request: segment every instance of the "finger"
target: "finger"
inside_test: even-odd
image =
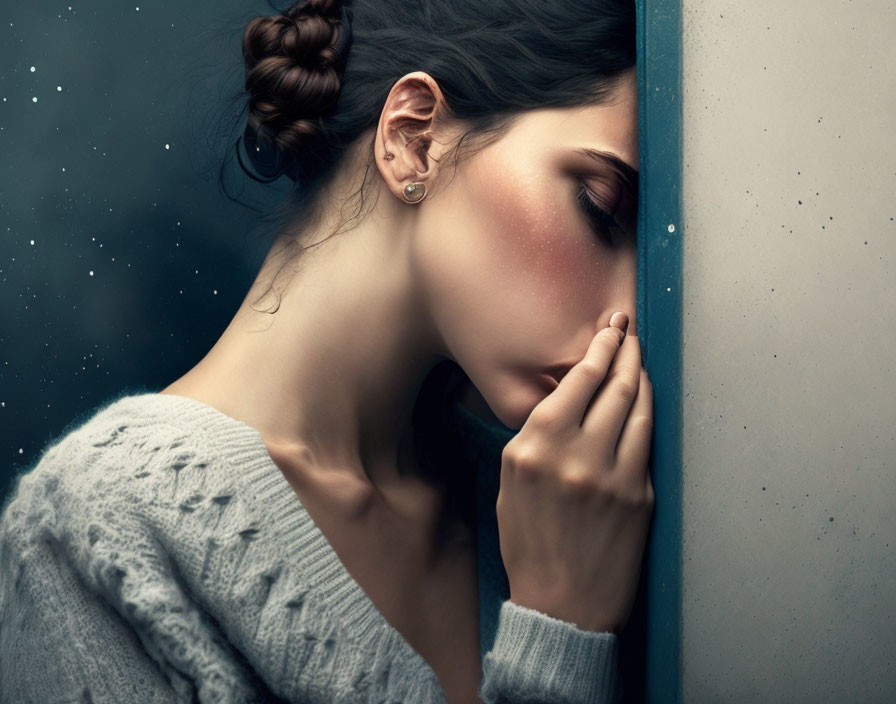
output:
[[[585,410],[595,391],[603,381],[614,358],[620,349],[620,342],[625,336],[623,332],[614,326],[608,326],[594,336],[582,360],[572,367],[561,380],[556,388],[539,403],[533,410],[529,417],[545,416],[561,424],[580,426]]]
[[[586,434],[592,434],[611,441],[610,449],[615,446],[637,394],[640,380],[641,360],[640,345],[636,335],[628,335],[612,363],[603,383],[597,390],[595,397],[585,412],[582,427]]]
[[[647,475],[646,468],[649,458],[652,439],[653,421],[653,389],[646,370],[642,366],[639,390],[626,421],[616,448],[616,466],[634,473]],[[642,482],[645,476],[640,476]]]

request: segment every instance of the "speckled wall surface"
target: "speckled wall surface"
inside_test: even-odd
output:
[[[686,702],[896,702],[896,697],[896,307],[896,4],[882,0],[855,2],[812,1],[743,3],[683,1],[683,197],[685,232],[683,258],[683,694]]]

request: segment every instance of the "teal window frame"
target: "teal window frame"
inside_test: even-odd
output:
[[[649,703],[681,703],[681,609],[682,517],[681,402],[682,220],[681,193],[681,9],[680,0],[637,0],[637,64],[639,115],[638,304],[639,337],[642,347],[642,356],[654,389],[654,434],[649,469],[657,498],[645,555],[646,583],[645,701]]]

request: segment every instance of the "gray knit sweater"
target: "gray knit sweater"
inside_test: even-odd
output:
[[[17,479],[0,515],[0,701],[19,704],[69,702],[253,702],[446,704],[447,699],[432,668],[385,618],[350,574],[270,457],[258,430],[196,400],[141,390],[120,396],[71,423],[62,437],[48,444],[36,464]],[[600,703],[618,701],[621,695],[615,634],[585,632],[571,624],[511,603],[499,551],[494,510],[501,448],[513,434],[489,425],[464,409],[461,414],[477,461],[477,545],[483,677],[478,696],[487,704],[533,702]]]

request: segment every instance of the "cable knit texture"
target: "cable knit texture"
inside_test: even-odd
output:
[[[193,399],[142,391],[122,394],[69,426],[68,432],[48,445],[35,465],[17,479],[0,515],[0,700],[15,703],[82,702],[252,702],[448,704],[435,672],[381,613],[350,574],[270,457],[258,430]],[[536,702],[596,704],[620,699],[615,634],[593,633],[512,603],[499,551],[494,506],[498,488],[501,450],[514,432],[487,424],[457,404],[471,460],[477,462],[477,555],[483,673],[479,694],[484,704]]]

